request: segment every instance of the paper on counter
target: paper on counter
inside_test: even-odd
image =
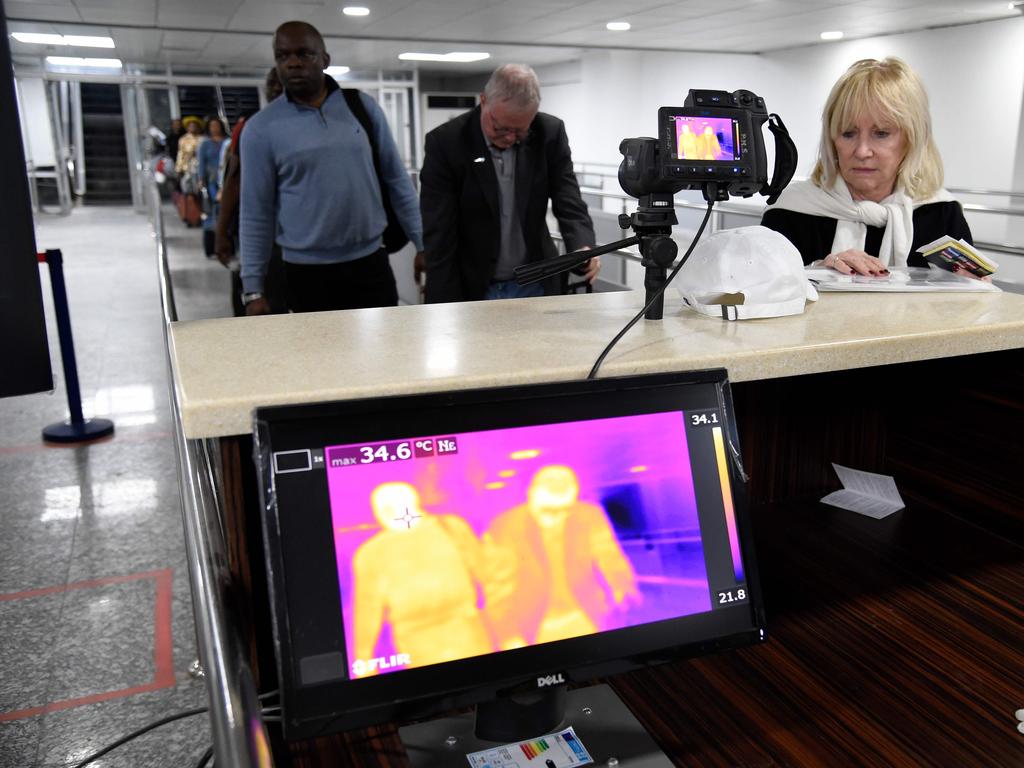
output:
[[[573,768],[591,764],[593,760],[576,735],[572,726],[556,733],[537,738],[479,751],[466,755],[471,768]]]
[[[832,465],[844,487],[822,498],[821,502],[877,519],[881,519],[905,507],[893,477],[849,468],[833,463]]]

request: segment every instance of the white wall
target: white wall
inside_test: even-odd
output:
[[[881,58],[892,54],[904,59],[921,76],[930,97],[936,140],[944,158],[948,186],[1010,189],[1015,183],[1015,158],[1021,126],[1021,95],[1024,90],[1024,17],[999,21],[826,45],[766,55],[801,86],[783,91],[776,108],[781,113],[798,115],[801,138],[820,125],[817,118],[830,86],[852,61],[863,58]],[[971,130],[978,120],[984,120],[984,132],[979,136]],[[818,109],[807,112],[808,101],[816,100]]]
[[[41,78],[18,78],[16,83],[18,93],[23,142],[25,147],[26,161],[31,161],[37,166],[55,166],[55,157],[50,124],[49,109],[44,82]]]
[[[589,52],[580,59],[575,83],[565,77],[565,67],[538,69],[543,89],[542,109],[565,119],[575,161],[619,163],[618,142],[628,136],[655,135],[658,106],[681,104],[690,88],[733,90],[745,87],[765,97],[769,110],[780,114],[794,138],[801,156],[798,175],[808,175],[816,156],[821,110],[831,85],[850,64],[860,58],[896,55],[906,60],[922,78],[930,95],[936,138],[946,166],[946,186],[1024,190],[1024,17],[991,22],[828,44],[759,55],[607,51]],[[1008,225],[1003,218],[969,213],[969,220],[979,239],[1024,244],[1024,222],[1018,217]],[[983,119],[984,133],[965,142],[966,126]],[[962,196],[963,201],[1010,205],[1007,197],[993,201]]]
[[[681,105],[691,87],[724,90],[748,89],[762,92],[769,81],[762,73],[763,62],[755,55],[641,52],[633,51],[601,51],[587,54],[580,60],[577,82],[568,78],[564,67],[556,70],[561,79],[557,81],[551,67],[537,70],[542,84],[542,110],[557,115],[565,121],[574,157],[577,161],[619,163],[618,146],[622,138],[636,136],[655,136],[657,129],[657,111],[659,106]]]

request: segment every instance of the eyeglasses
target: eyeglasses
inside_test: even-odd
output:
[[[285,62],[293,55],[303,62],[313,62],[320,56],[320,52],[315,50],[305,48],[301,48],[296,50],[275,49],[274,54],[275,61],[280,64]]]
[[[495,122],[492,116],[488,112],[488,119],[491,124],[491,130],[493,134],[500,136],[512,136],[518,141],[523,141],[530,135],[530,128],[514,128],[502,126]]]

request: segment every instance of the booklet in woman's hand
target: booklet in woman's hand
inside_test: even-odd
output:
[[[998,269],[998,264],[990,258],[983,255],[970,244],[962,239],[958,240],[949,236],[945,236],[917,249],[918,252],[923,254],[928,262],[940,268],[950,271],[957,266],[978,277],[984,277],[992,274]]]

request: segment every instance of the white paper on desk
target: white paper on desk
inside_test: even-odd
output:
[[[1000,292],[1000,288],[992,283],[977,280],[945,270],[916,267],[891,267],[885,276],[853,275],[842,274],[830,268],[805,267],[805,275],[819,291],[868,292]]]
[[[821,502],[877,519],[881,519],[905,507],[893,477],[849,468],[833,463],[832,465],[844,487],[822,498]]]

